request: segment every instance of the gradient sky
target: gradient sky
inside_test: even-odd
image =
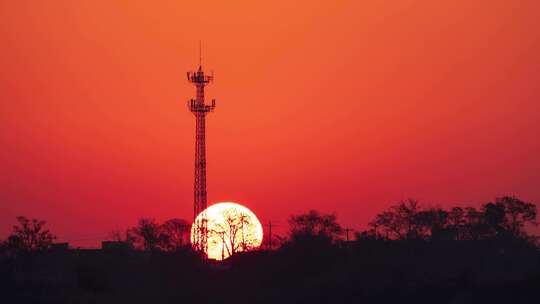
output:
[[[162,220],[175,217],[192,219],[195,117],[186,108],[186,100],[193,97],[196,89],[186,81],[186,71],[197,68],[199,39],[204,45],[203,66],[215,72],[215,82],[207,89],[207,97],[217,99],[217,110],[208,117],[207,129],[209,202],[236,201],[253,210],[264,223],[271,219],[284,230],[288,215],[312,209],[336,213],[343,224],[359,230],[381,210],[401,199],[414,196],[428,206],[476,205],[507,194],[540,203],[540,1],[473,0],[269,1],[20,1],[0,1],[0,238],[7,236],[18,214],[45,219],[60,239],[82,246],[93,246],[110,231],[134,225],[141,215]]]

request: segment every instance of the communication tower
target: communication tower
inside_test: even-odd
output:
[[[196,250],[205,253],[207,252],[207,217],[205,213],[207,206],[206,171],[206,156],[205,137],[206,133],[205,118],[208,113],[213,111],[215,107],[215,99],[212,99],[211,104],[206,104],[204,90],[206,85],[213,81],[213,72],[210,76],[205,74],[202,67],[202,56],[200,55],[199,67],[197,71],[187,73],[187,79],[196,86],[196,98],[188,100],[188,107],[195,116],[196,120],[195,164],[194,185],[194,223],[195,231],[193,239],[193,245]]]

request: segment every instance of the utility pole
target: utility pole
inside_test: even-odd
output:
[[[348,227],[344,229],[346,233],[346,241],[349,242],[349,231],[354,231],[354,229],[348,228]]]
[[[268,239],[268,246],[269,250],[272,250],[272,224],[270,220],[268,223],[268,232],[269,230],[268,236],[269,234]]]

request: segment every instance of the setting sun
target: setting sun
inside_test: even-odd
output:
[[[231,202],[223,202],[212,205],[205,210],[207,219],[208,238],[207,243],[207,254],[210,259],[222,260],[227,258],[237,252],[252,250],[257,248],[261,245],[263,238],[263,231],[262,226],[254,213],[247,208],[239,204]],[[194,224],[191,229],[191,241],[193,242],[197,227]],[[196,223],[203,216],[201,212],[193,223]]]

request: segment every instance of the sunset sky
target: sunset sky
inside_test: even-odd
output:
[[[215,72],[215,82],[207,89],[207,97],[217,99],[217,108],[207,119],[208,202],[234,201],[248,206],[265,225],[271,219],[283,233],[288,215],[312,209],[336,213],[342,225],[361,230],[374,215],[398,200],[414,196],[427,206],[478,205],[502,195],[513,195],[539,204],[540,198],[540,1],[474,0],[433,1],[383,0],[189,1],[0,1],[0,238],[6,238],[18,214],[47,220],[59,240],[92,247],[112,230],[134,225],[140,216],[163,220],[175,217],[191,220],[193,207],[193,180],[195,119],[185,105],[196,89],[186,79],[186,71],[197,69],[199,40],[203,40],[203,66]]]

